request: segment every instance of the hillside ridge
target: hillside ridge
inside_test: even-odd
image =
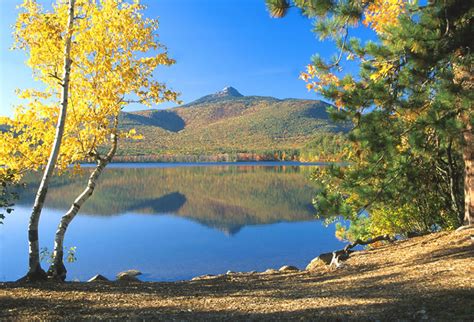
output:
[[[327,110],[332,105],[318,100],[302,99],[283,99],[261,96],[245,96],[232,86],[227,86],[223,90],[202,97],[184,105],[166,109],[151,109],[123,113],[121,123],[124,130],[135,129],[145,138],[140,141],[124,142],[118,152],[117,160],[126,161],[222,161],[255,160],[298,160],[299,151],[316,139],[329,135],[347,131],[347,125],[333,123]]]

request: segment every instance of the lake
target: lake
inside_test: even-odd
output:
[[[106,169],[93,196],[70,225],[65,241],[65,247],[77,247],[76,262],[66,264],[69,280],[85,280],[98,273],[112,279],[118,272],[129,269],[137,269],[143,272],[142,281],[171,281],[187,279],[204,274],[220,274],[229,271],[259,271],[291,264],[303,269],[318,254],[340,248],[343,244],[334,237],[334,226],[326,227],[320,220],[315,220],[311,201],[316,189],[308,178],[315,166],[290,162],[203,164],[114,164]],[[0,281],[18,280],[27,270],[27,224],[36,189],[36,184],[30,184],[22,193],[14,212],[8,215],[0,229]],[[55,230],[61,216],[85,185],[90,168],[84,166],[84,173],[71,178],[64,176],[54,178],[50,186],[47,202],[40,221],[40,246],[52,249]],[[47,263],[43,261],[43,268],[47,269]],[[37,178],[29,178],[33,183]]]

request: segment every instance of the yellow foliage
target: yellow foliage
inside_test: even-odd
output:
[[[404,152],[408,150],[410,145],[406,136],[402,136],[401,138],[401,142],[396,147],[399,152]]]
[[[366,26],[369,26],[373,29],[379,34],[384,33],[385,29],[397,24],[399,15],[404,12],[407,0],[372,0],[365,10],[365,18],[363,22]]]
[[[301,72],[299,78],[307,82],[306,86],[308,90],[320,91],[326,86],[332,85],[339,86],[341,80],[337,76],[330,72],[326,72],[318,71],[312,64],[306,66],[306,72]],[[312,81],[313,79],[317,79],[317,81]]]
[[[65,129],[57,165],[58,170],[63,171],[69,166],[94,155],[102,147],[110,143],[111,134],[115,131],[112,120],[131,101],[148,105],[177,100],[177,93],[167,89],[166,85],[157,81],[154,74],[158,66],[174,65],[174,60],[169,58],[165,47],[159,43],[157,34],[158,20],[143,18],[143,7],[138,1],[128,2],[121,0],[95,1],[77,0],[72,38],[69,100]],[[13,118],[5,121],[12,127],[8,132],[0,133],[0,171],[13,170],[20,173],[30,169],[37,169],[45,165],[53,143],[60,102],[65,40],[64,33],[66,29],[68,14],[66,1],[57,0],[51,11],[46,11],[34,1],[24,0],[14,30],[15,48],[26,51],[28,59],[26,63],[32,70],[33,76],[44,84],[45,90],[26,89],[18,92],[19,97],[25,99],[26,103],[17,109]],[[134,139],[140,137],[134,132],[119,135]]]
[[[372,236],[376,236],[388,234],[389,235],[394,235],[404,233],[415,230],[424,231],[430,227],[424,227],[421,223],[419,212],[414,206],[408,205],[403,205],[397,208],[387,208],[377,207],[371,208],[370,213],[371,214],[370,229]]]
[[[370,79],[374,81],[377,81],[386,77],[393,71],[395,67],[393,63],[385,61],[375,61],[372,65],[378,69],[375,72],[370,75]]]
[[[386,29],[397,24],[399,16],[405,11],[408,0],[361,0],[362,5],[365,5],[363,25],[369,26],[379,34],[383,34]],[[331,85],[337,87],[341,85],[340,79],[332,73],[327,71],[319,71],[311,64],[306,67],[306,72],[300,73],[300,78],[306,82],[306,86],[308,90],[321,91],[326,87]],[[369,76],[372,81],[377,81],[386,77],[396,70],[394,63],[383,60],[373,62],[377,70]],[[343,85],[342,90],[346,91],[350,91],[354,89],[354,85],[347,83]],[[350,61],[355,59],[355,54],[349,52],[345,58]],[[344,105],[341,99],[335,99],[335,103],[339,109]],[[420,50],[415,42],[412,49],[415,53]],[[313,79],[318,79],[318,81],[313,81]]]

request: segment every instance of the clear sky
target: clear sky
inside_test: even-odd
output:
[[[182,93],[181,98],[185,103],[200,97],[220,90],[228,85],[235,87],[244,95],[255,95],[272,96],[280,98],[318,98],[315,93],[308,92],[303,81],[298,79],[299,74],[310,61],[311,56],[315,53],[328,57],[335,53],[335,49],[330,43],[321,43],[311,31],[313,23],[294,9],[285,19],[273,19],[269,17],[263,0],[141,0],[147,5],[146,16],[160,19],[159,35],[162,43],[168,47],[170,56],[178,60],[176,64],[157,73],[157,79],[164,81],[173,89]],[[15,20],[18,12],[16,7],[23,0],[0,0],[0,115],[11,116],[13,109],[13,105],[18,103],[14,93],[15,88],[28,88],[34,85],[30,70],[24,65],[25,55],[20,51],[8,50],[12,44],[11,27]],[[39,0],[45,4],[51,4],[52,0]],[[145,109],[141,106],[134,106],[127,109]],[[169,104],[158,107],[169,107]]]

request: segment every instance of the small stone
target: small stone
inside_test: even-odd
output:
[[[278,273],[278,271],[274,269],[267,269],[267,270],[262,273],[265,274],[274,274]]]
[[[192,278],[191,281],[201,280],[205,280],[214,278],[218,277],[216,275],[208,274],[204,275],[203,275]]]
[[[279,272],[295,272],[300,270],[297,267],[289,265],[284,265],[286,266],[282,266],[279,270]]]
[[[87,281],[88,282],[97,282],[110,281],[107,278],[100,274],[98,274],[94,276]]]
[[[413,318],[420,320],[425,320],[429,319],[429,318],[425,309],[424,309],[417,311],[413,316]]]
[[[226,273],[226,275],[229,275],[234,274],[236,273],[230,270],[229,269]]]

